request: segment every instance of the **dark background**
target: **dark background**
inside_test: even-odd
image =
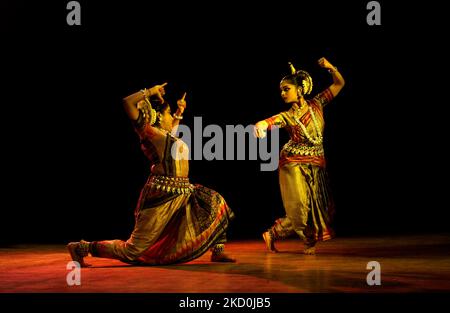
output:
[[[247,125],[287,109],[280,99],[278,83],[289,72],[288,61],[310,72],[314,81],[313,95],[332,83],[330,75],[316,64],[322,55],[340,69],[346,80],[345,88],[326,109],[325,147],[329,173],[337,208],[335,227],[338,236],[413,234],[449,231],[447,195],[448,176],[445,110],[448,103],[445,86],[448,69],[439,7],[431,4],[419,7],[409,3],[381,1],[382,26],[368,26],[366,1],[272,1],[268,3],[220,1],[198,3],[80,1],[82,26],[66,25],[66,1],[51,3],[1,1],[2,113],[2,209],[0,242],[4,244],[42,242],[62,243],[73,240],[127,239],[133,228],[133,213],[140,191],[149,173],[148,163],[140,150],[138,139],[122,108],[121,99],[137,90],[167,81],[168,100],[173,104],[186,90],[188,107],[183,122],[192,127],[194,116],[202,116],[204,125]],[[191,161],[191,181],[215,189],[223,195],[236,214],[228,239],[258,238],[284,212],[279,191],[277,172],[260,172],[260,161],[201,161]],[[289,139],[281,129],[281,145]]]

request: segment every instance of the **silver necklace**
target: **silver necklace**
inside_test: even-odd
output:
[[[299,116],[301,108],[296,110],[295,114],[293,114],[293,117],[296,122],[301,128],[307,139],[312,143],[317,146],[322,144],[323,140],[323,137],[321,132],[315,115],[311,107],[311,106],[308,105],[308,109],[311,115],[315,129],[317,134],[316,138],[314,138],[310,135],[305,126],[299,119]]]

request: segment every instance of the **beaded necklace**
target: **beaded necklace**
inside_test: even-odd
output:
[[[296,111],[294,115],[293,113],[293,117],[296,122],[301,128],[303,132],[307,138],[310,142],[317,146],[322,144],[323,141],[323,137],[321,132],[315,115],[311,107],[311,106],[308,105],[308,109],[311,115],[313,122],[317,135],[316,139],[312,137],[307,130],[304,124],[300,121],[298,116],[299,114],[300,109],[296,109]]]

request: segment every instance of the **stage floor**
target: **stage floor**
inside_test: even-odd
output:
[[[263,240],[232,241],[227,244],[227,251],[237,258],[239,262],[232,264],[210,263],[208,253],[196,260],[185,264],[165,266],[132,266],[113,260],[88,257],[87,261],[93,267],[81,269],[80,285],[68,286],[66,278],[70,271],[66,267],[70,259],[64,245],[19,245],[0,249],[0,293],[7,293],[155,293],[330,293],[363,293],[446,292],[450,292],[450,234],[381,237],[339,238],[319,244],[316,255],[302,255],[303,246],[300,240],[294,239],[276,242],[280,253],[274,254],[266,251]],[[380,278],[381,285],[368,285],[366,279],[371,269],[367,269],[367,264],[372,261],[376,261],[381,265]]]

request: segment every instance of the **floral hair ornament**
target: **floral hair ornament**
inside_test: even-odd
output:
[[[295,78],[295,79],[302,88],[303,92],[303,94],[310,94],[312,90],[313,84],[312,79],[308,72],[307,72],[303,70],[296,70],[292,63],[288,62],[291,72],[291,73]]]

